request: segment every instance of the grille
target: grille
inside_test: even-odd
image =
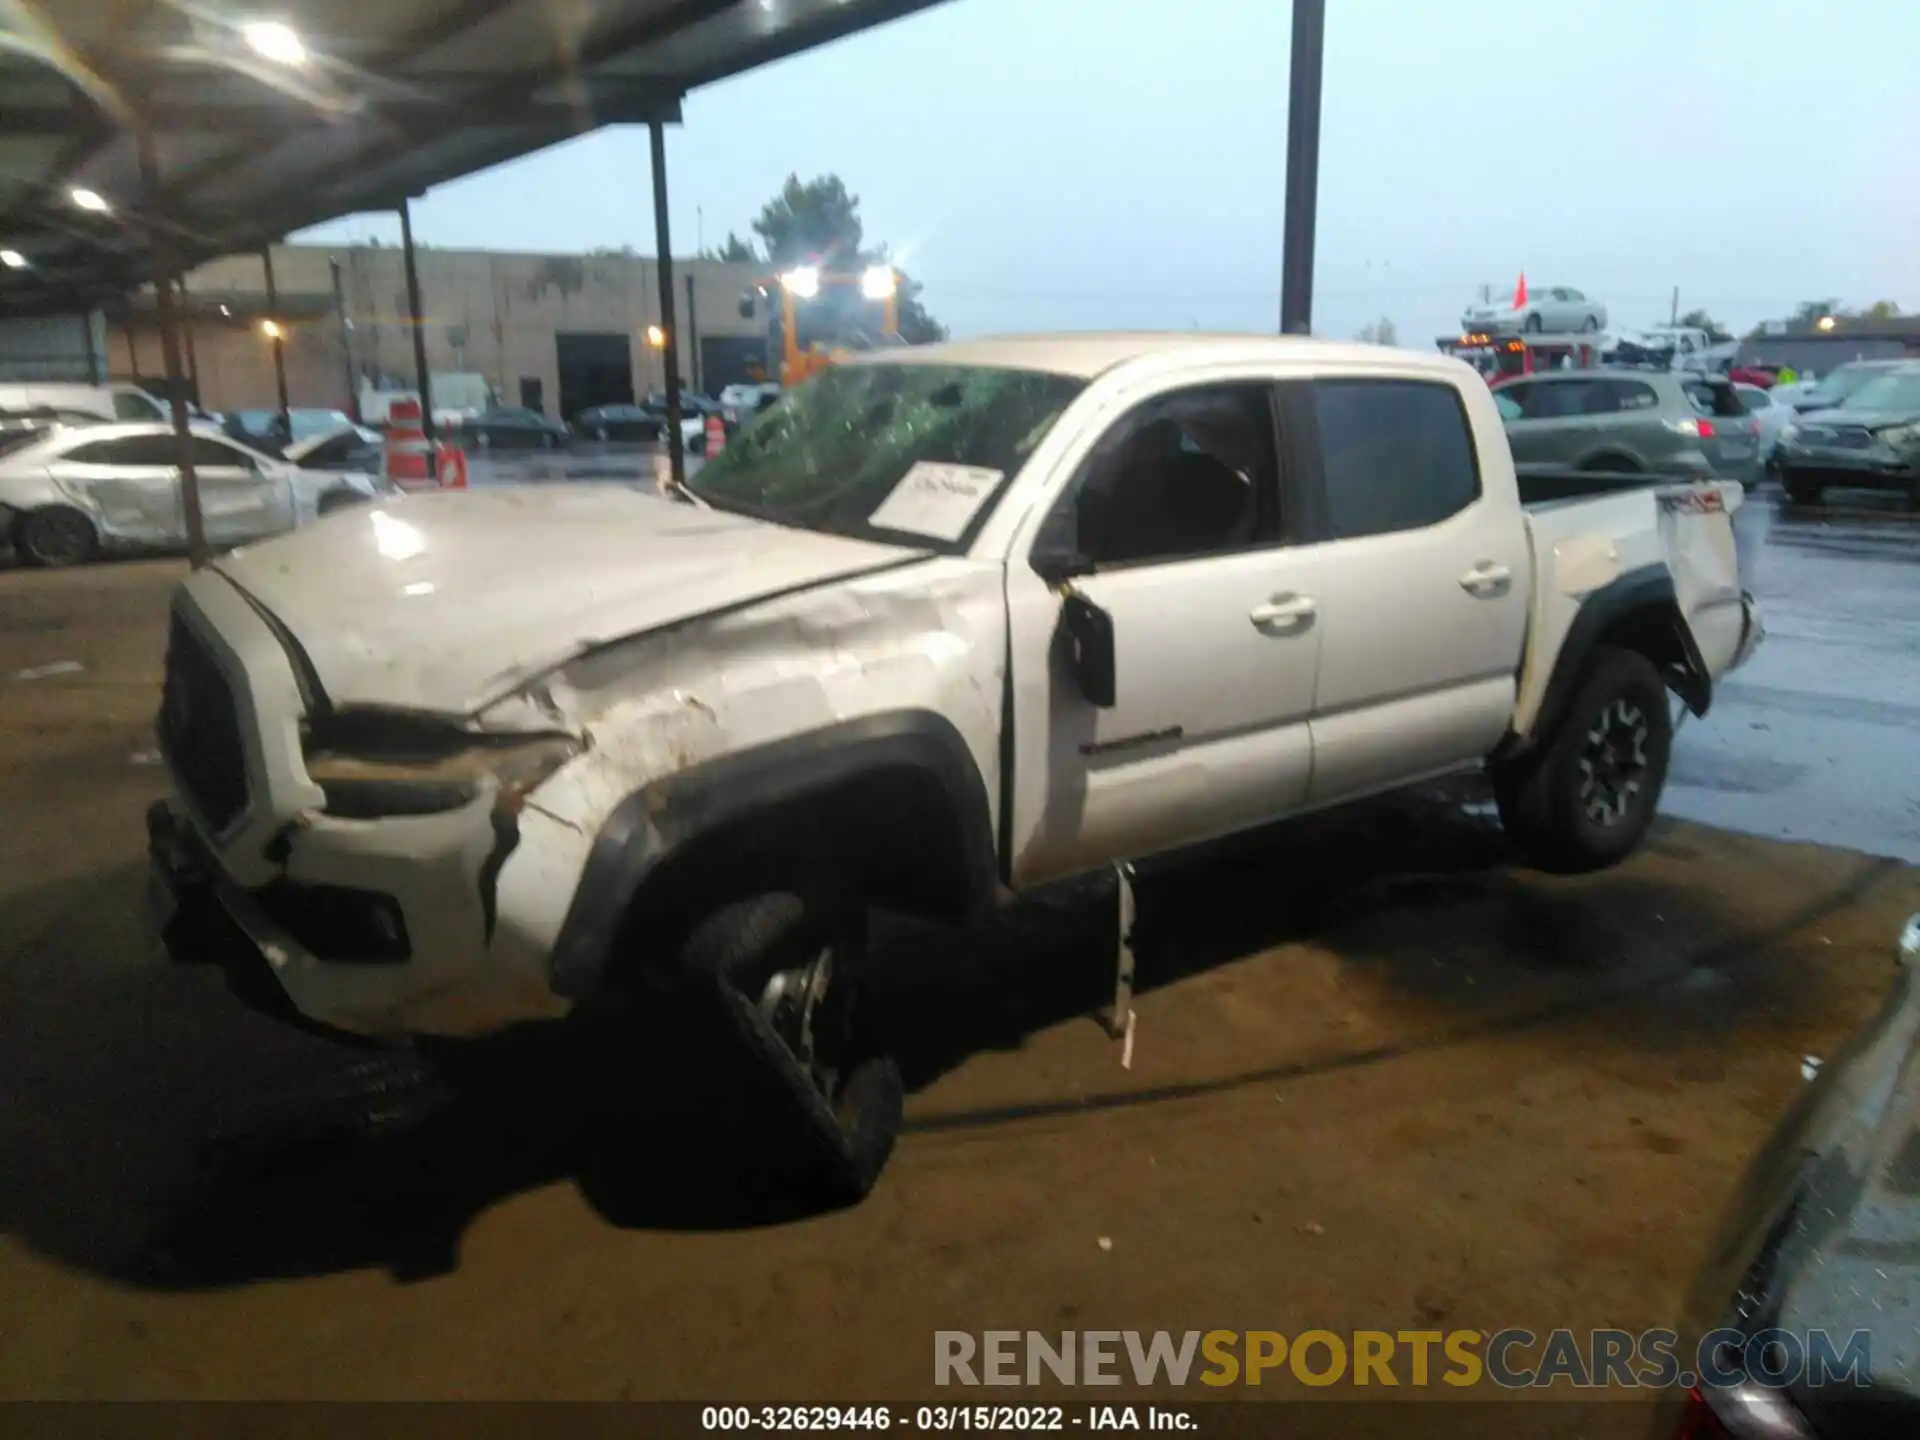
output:
[[[245,763],[236,707],[229,684],[204,644],[176,613],[171,620],[158,733],[160,742],[180,783],[199,810],[216,829],[224,829],[246,809],[248,797]]]
[[[1863,427],[1847,426],[1805,426],[1800,428],[1803,440],[1822,446],[1841,449],[1867,449],[1873,445],[1873,434]]]

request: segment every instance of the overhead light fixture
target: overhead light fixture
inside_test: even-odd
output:
[[[108,202],[96,192],[84,187],[72,187],[69,193],[70,200],[77,208],[97,213],[108,213],[111,208]]]
[[[1832,331],[1836,326],[1836,318],[1831,315],[1824,315],[1817,320],[1817,328],[1823,331]]]
[[[819,294],[821,281],[820,271],[816,266],[802,266],[784,273],[780,278],[782,286],[797,299],[811,299]]]
[[[300,35],[290,26],[279,20],[262,19],[243,23],[240,27],[241,36],[249,47],[262,57],[280,64],[297,67],[305,64],[308,58],[308,51]]]
[[[278,322],[272,319],[262,319],[259,328],[262,335],[269,340],[280,340],[285,332]]]
[[[890,265],[871,266],[863,273],[861,287],[863,297],[869,300],[884,300],[894,295],[897,289],[897,275]]]
[[[10,249],[0,249],[0,264],[7,268],[16,270],[28,268],[29,261],[20,251]]]
[[[646,342],[650,348],[661,349],[665,348],[666,338],[664,329],[656,324],[650,324],[646,327],[645,334]]]

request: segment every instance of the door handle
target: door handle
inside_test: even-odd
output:
[[[1506,586],[1513,579],[1510,567],[1493,562],[1481,562],[1460,577],[1459,582],[1462,588],[1475,595],[1484,595]]]
[[[1290,593],[1282,593],[1249,611],[1249,619],[1256,628],[1275,627],[1310,621],[1318,611],[1313,598]]]

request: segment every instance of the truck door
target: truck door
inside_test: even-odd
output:
[[[1354,377],[1320,380],[1287,387],[1282,413],[1310,415],[1316,438],[1321,543],[1317,545],[1323,625],[1312,729],[1314,769],[1308,800],[1316,804],[1358,797],[1475,761],[1493,749],[1511,724],[1526,625],[1530,564],[1524,521],[1512,494],[1483,487],[1473,432],[1458,390],[1442,382]]]
[[[1017,884],[1081,871],[1114,856],[1142,856],[1240,829],[1299,807],[1306,795],[1312,764],[1309,724],[1320,645],[1320,562],[1294,541],[1303,523],[1283,481],[1270,384],[1248,381],[1183,387],[1147,398],[1117,420],[1087,454],[1038,531],[1029,555],[1016,555],[1007,572],[1016,723],[1011,851]],[[1062,626],[1068,588],[1104,613],[1112,628],[1115,685],[1111,705],[1091,704],[1073,668]],[[1047,555],[1077,554],[1084,574],[1050,585],[1033,566]]]

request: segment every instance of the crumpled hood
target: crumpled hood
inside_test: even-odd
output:
[[[585,649],[770,595],[909,561],[924,552],[787,528],[606,485],[561,485],[398,497],[351,508],[304,530],[229,554],[214,567],[275,618],[303,651],[333,706],[383,706],[467,716]]]
[[[1876,433],[1881,429],[1920,423],[1920,413],[1901,410],[1870,410],[1835,408],[1825,408],[1801,413],[1795,423],[1804,426],[1819,426],[1833,428],[1863,428]]]

